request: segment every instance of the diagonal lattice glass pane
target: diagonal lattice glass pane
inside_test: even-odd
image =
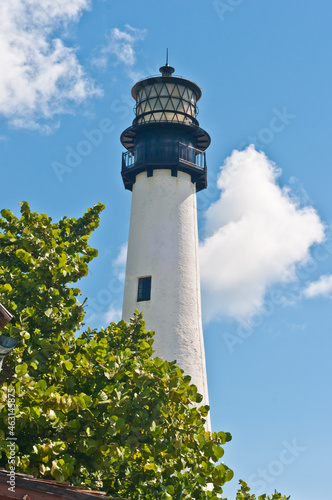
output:
[[[181,96],[179,90],[178,85],[175,85],[172,95],[172,97],[175,97],[180,98]]]
[[[161,98],[158,98],[156,101],[156,103],[154,107],[154,110],[162,110]]]
[[[163,109],[165,109],[169,99],[165,97],[160,97],[161,107]]]
[[[146,105],[146,101],[143,101],[137,109],[140,109],[139,114],[144,113]]]
[[[192,116],[196,116],[196,110],[195,106],[191,104],[189,110],[189,114]]]
[[[189,100],[189,93],[187,88],[185,88],[182,94],[183,99],[188,100]]]
[[[168,91],[165,84],[164,83],[161,87],[161,88],[159,92],[159,97],[168,97]]]
[[[146,86],[145,89],[146,98],[147,98],[148,100],[149,96],[151,90],[151,86]]]
[[[169,123],[170,122],[174,120],[175,114],[176,113],[167,112],[165,113],[166,119]]]
[[[174,100],[170,99],[169,99],[165,107],[166,110],[173,110],[173,112],[175,108],[174,107]]]
[[[178,108],[177,106],[177,111],[184,112],[184,105],[183,101],[179,101]]]
[[[155,85],[153,85],[150,92],[149,96],[150,98],[155,97],[157,97],[157,93],[155,87]]]
[[[149,100],[149,103],[150,107],[152,110],[155,109],[157,102],[158,99],[157,98],[153,98]]]
[[[186,87],[182,85],[178,85],[180,94],[183,99],[183,96],[185,92],[187,89]]]
[[[175,85],[171,83],[166,83],[166,87],[170,96],[171,96],[174,89]]]
[[[141,91],[141,100],[145,100],[147,98],[145,89],[143,88]]]
[[[157,83],[154,85],[157,95],[160,95],[163,85],[162,83]]]
[[[154,112],[152,116],[154,116],[155,121],[160,121],[163,113],[161,112]]]
[[[180,101],[179,100],[179,99],[172,98],[171,101],[172,101],[173,109],[176,110],[177,110],[178,105]]]
[[[183,102],[183,105],[184,111],[187,115],[189,113],[189,109],[190,105],[188,102]]]
[[[169,92],[167,87],[166,84],[163,84],[163,85],[160,92],[160,96],[165,97],[169,97]]]
[[[150,105],[150,101],[146,101],[145,112],[150,112],[152,110]]]
[[[196,96],[194,92],[192,91],[190,92],[189,93],[189,100],[194,103],[196,103]]]

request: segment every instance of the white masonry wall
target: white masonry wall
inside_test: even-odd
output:
[[[155,330],[154,347],[157,355],[169,361],[176,360],[178,365],[190,376],[204,398],[202,404],[208,404],[208,395],[201,313],[200,282],[198,256],[198,240],[196,198],[195,187],[189,174],[178,172],[178,177],[171,177],[171,170],[154,170],[152,177],[147,177],[146,172],[139,174],[133,187],[123,310],[123,319],[128,322],[136,308],[142,312],[148,330]],[[138,277],[151,276],[151,301],[137,302]]]

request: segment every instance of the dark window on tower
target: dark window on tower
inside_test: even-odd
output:
[[[138,288],[137,301],[146,301],[150,300],[151,294],[151,276],[147,276],[149,277],[142,277],[138,279]]]

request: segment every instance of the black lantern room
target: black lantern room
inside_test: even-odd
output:
[[[123,153],[122,164],[122,177],[126,189],[132,190],[137,174],[146,171],[148,176],[153,176],[154,169],[169,169],[172,176],[176,176],[179,170],[190,174],[192,182],[196,184],[197,192],[207,187],[207,179],[205,151],[210,143],[210,135],[200,127],[196,117],[198,113],[197,102],[201,96],[201,89],[194,83],[184,78],[172,76],[175,70],[167,64],[160,68],[161,76],[151,77],[142,80],[135,84],[131,93],[136,102],[136,116],[131,127],[125,130],[121,136],[121,141],[127,152]]]

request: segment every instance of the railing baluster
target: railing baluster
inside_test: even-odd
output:
[[[134,149],[132,152],[128,151],[123,153],[122,162],[122,169],[129,169],[134,167],[139,164],[143,164],[147,162],[156,163],[169,161],[170,164],[175,164],[178,162],[183,162],[200,168],[204,170],[206,169],[206,157],[204,152],[180,142],[174,143],[164,143],[164,147],[159,148],[161,145],[157,143],[153,143],[145,144]]]

